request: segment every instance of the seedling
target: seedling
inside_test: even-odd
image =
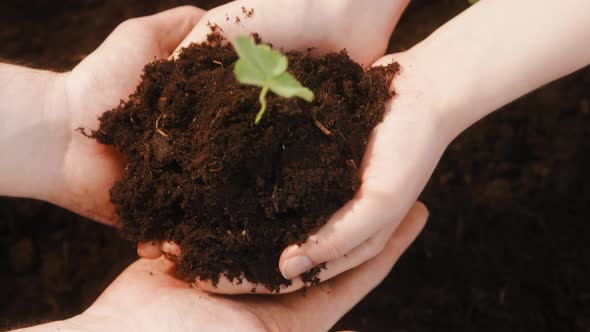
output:
[[[298,97],[310,102],[314,99],[314,93],[309,89],[305,87],[290,74],[287,72],[288,64],[287,57],[279,52],[273,50],[267,45],[256,45],[252,39],[248,37],[239,37],[234,40],[233,45],[239,57],[234,68],[234,73],[238,81],[243,84],[257,86],[262,88],[259,98],[261,107],[255,119],[255,124],[259,123],[267,108],[266,97],[269,90],[278,95],[287,98]]]

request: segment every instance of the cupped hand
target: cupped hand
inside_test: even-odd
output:
[[[432,170],[441,153],[431,151],[432,142],[438,144],[436,135],[428,135],[433,122],[428,116],[426,104],[423,110],[417,109],[412,112],[389,111],[383,123],[376,128],[366,153],[362,173],[363,183],[355,198],[335,214],[326,226],[308,240],[303,246],[287,248],[278,263],[281,271],[285,277],[294,281],[292,286],[280,290],[281,294],[293,291],[305,286],[298,275],[321,263],[327,263],[326,268],[319,276],[323,281],[354,267],[375,256],[409,210],[428,177],[428,172],[410,177],[416,170]],[[305,50],[312,47],[319,52],[337,51],[346,48],[353,59],[364,64],[370,64],[384,54],[392,30],[409,1],[368,1],[364,2],[337,0],[320,2],[285,0],[271,2],[255,1],[236,1],[209,11],[181,44],[180,48],[194,42],[203,42],[213,26],[217,26],[229,41],[237,36],[257,32],[263,40],[280,48]],[[144,257],[159,257],[162,251],[171,256],[178,256],[183,253],[173,242],[139,244],[138,253]],[[236,286],[223,277],[216,288],[208,282],[197,281],[202,288],[221,293],[234,293],[249,292],[256,285],[246,282]],[[379,64],[385,64],[386,60],[382,59]],[[415,146],[424,146],[421,151]],[[258,287],[259,291],[268,292]]]
[[[244,295],[231,297],[209,293],[188,285],[174,277],[172,263],[162,258],[153,260],[140,259],[120,275],[88,310],[70,321],[71,326],[89,331],[215,331],[326,331],[371,290],[381,282],[404,251],[418,235],[425,224],[428,213],[423,205],[418,203],[391,237],[386,238],[383,244],[384,250],[378,255],[357,268],[307,291],[275,296]]]
[[[413,64],[413,54],[409,51],[384,57],[376,62],[375,66],[385,65],[397,61],[401,67],[401,72],[394,80],[392,88],[397,93],[387,104],[384,119],[373,131],[364,156],[361,171],[362,184],[354,198],[332,216],[327,224],[300,246],[293,245],[284,250],[280,258],[279,267],[283,275],[290,280],[318,264],[327,262],[327,266],[372,243],[395,230],[425,186],[447,146],[455,136],[454,131],[447,127],[436,110],[441,107],[430,99],[422,98],[424,89],[429,88],[419,79],[423,76]],[[377,253],[369,251],[364,253],[356,262],[349,261],[344,270],[352,268],[357,264],[373,257]]]
[[[193,28],[204,14],[203,10],[190,6],[183,6],[150,16],[131,19],[120,24],[98,49],[89,55],[71,72],[61,75],[58,93],[67,97],[66,109],[60,111],[67,120],[69,127],[63,135],[67,136],[67,147],[63,156],[60,186],[54,190],[54,195],[47,200],[85,216],[110,225],[118,225],[119,221],[109,197],[109,190],[123,173],[123,159],[113,148],[102,145],[75,131],[82,126],[86,131],[98,129],[98,117],[104,112],[118,106],[121,100],[127,99],[139,83],[143,67],[148,63],[157,59],[168,58],[179,44]]]

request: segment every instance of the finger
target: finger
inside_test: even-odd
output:
[[[351,58],[364,66],[369,64],[377,57],[384,54],[387,47],[389,38],[376,38],[372,36],[368,37],[360,31],[370,31],[380,36],[389,36],[408,4],[410,0],[399,0],[385,1],[367,6],[366,2],[358,1],[335,3],[322,1],[302,3],[295,1],[283,1],[277,6],[270,6],[262,0],[252,0],[248,1],[238,0],[210,10],[196,27],[184,40],[174,54],[191,43],[198,43],[206,41],[213,25],[228,40],[232,40],[236,37],[256,32],[264,42],[273,44],[277,49],[311,50],[311,54],[319,54],[347,49]],[[332,22],[339,27],[329,32],[322,27],[324,22]],[[356,27],[358,31],[350,31],[349,26]],[[342,21],[351,24],[341,26]],[[315,16],[321,15],[321,22]]]
[[[157,40],[163,41],[160,45],[167,54],[171,54],[178,45],[197,24],[207,11],[194,6],[180,6],[145,18],[148,24],[154,29],[157,36]]]
[[[141,40],[153,41],[154,51],[153,57],[164,58],[168,57],[177,46],[195,26],[206,12],[202,9],[192,6],[181,6],[152,15],[148,16],[130,19],[120,24],[110,37],[111,41],[118,43],[123,39],[125,43],[136,43]]]
[[[164,241],[160,244],[160,248],[167,258],[172,258],[172,260],[176,261],[181,255],[181,251],[180,246],[173,241]]]
[[[319,273],[318,278],[323,282],[332,278],[361,264],[374,257],[381,252],[388,241],[395,241],[394,248],[397,252],[403,252],[415,238],[423,228],[428,214],[426,207],[418,201],[413,207],[397,229],[391,225],[368,240],[353,250],[347,255],[327,263],[326,268]],[[221,275],[219,282],[215,285],[209,281],[204,281],[196,280],[194,285],[203,290],[214,293],[227,294],[245,294],[249,293],[264,294],[282,294],[291,293],[307,286],[305,282],[299,277],[293,279],[291,286],[281,287],[278,292],[270,290],[263,286],[244,280],[240,282],[236,281],[231,281]]]
[[[388,241],[384,249],[379,255],[360,266],[316,287],[307,290],[306,296],[302,297],[298,293],[287,295],[280,300],[285,304],[293,311],[285,314],[295,315],[298,321],[308,325],[302,326],[301,330],[328,330],[347,312],[363,298],[385,278],[399,258],[423,228],[426,222],[428,214],[423,205],[418,205],[404,222],[404,226],[395,231]]]
[[[323,282],[354,268],[371,259],[383,251],[386,244],[390,241],[394,241],[393,245],[396,252],[402,253],[422,230],[428,216],[428,209],[420,202],[416,202],[407,215],[397,228],[392,223],[347,254],[333,261],[326,263],[326,269],[321,272],[318,277]]]
[[[354,11],[357,15],[356,19],[360,22],[371,22],[372,33],[385,36],[390,36],[402,15],[410,2],[410,0],[390,0],[373,3],[362,1],[352,1],[351,5]],[[389,44],[390,38],[372,38],[368,37],[366,42],[356,42],[346,43],[346,49],[352,59],[358,62],[365,68],[379,57],[385,54]],[[340,30],[341,38],[345,40],[350,38],[350,31]],[[366,48],[371,48],[373,52],[368,52]]]
[[[207,41],[207,37],[212,31],[211,27],[215,27],[228,40],[232,40],[237,37],[255,32],[267,43],[271,43],[277,48],[284,48],[305,50],[311,47],[321,47],[326,46],[319,43],[312,42],[308,39],[300,38],[290,38],[284,34],[285,24],[294,24],[293,17],[306,17],[306,7],[295,1],[282,3],[280,10],[264,10],[270,6],[255,6],[261,1],[247,1],[237,0],[215,8],[207,12],[202,19],[180,44],[173,54],[179,53],[180,49],[188,46],[192,43],[199,43]]]
[[[369,192],[363,186],[355,198],[349,202],[332,216],[328,223],[321,228],[317,233],[309,237],[307,241],[301,246],[291,246],[284,251],[279,261],[279,266],[284,278],[291,279],[310,269],[318,264],[331,261],[342,257],[375,234],[381,229],[388,226],[395,229],[401,220],[401,217],[407,213],[405,204],[400,203],[392,206],[392,201],[388,195],[383,195],[378,192]]]
[[[147,259],[155,259],[160,257],[163,253],[160,247],[159,243],[158,243],[154,241],[149,241],[147,242],[142,242],[138,243],[137,252],[140,257]]]

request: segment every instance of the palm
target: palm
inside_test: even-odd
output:
[[[146,326],[134,327],[142,331],[193,331],[197,326],[200,330],[209,331],[221,330],[219,322],[223,322],[223,330],[265,331],[270,324],[279,317],[266,317],[266,314],[274,315],[283,303],[279,301],[273,301],[260,297],[222,297],[203,292],[195,288],[191,289],[186,283],[174,278],[172,263],[162,259],[150,261],[142,260],[135,263],[124,272],[105,292],[89,310],[88,314],[98,313],[105,314],[103,310],[107,311],[107,315],[115,321],[125,322],[129,317],[118,317],[122,314],[132,313],[146,319],[137,319],[135,323],[142,324],[146,322]],[[281,319],[286,319],[289,315],[281,315]]]
[[[278,3],[259,0],[233,2],[208,12],[203,20],[193,29],[203,13],[197,9],[178,8],[149,17],[128,21],[119,27],[103,44],[68,75],[66,81],[71,128],[70,139],[64,158],[64,186],[55,202],[76,212],[111,225],[119,224],[109,197],[108,190],[122,174],[122,157],[114,150],[74,132],[75,128],[98,129],[97,117],[105,111],[115,107],[132,92],[138,83],[143,65],[155,59],[169,57],[175,48],[205,40],[210,24],[219,24],[228,39],[251,32],[259,32],[262,37],[276,46],[292,49],[315,47],[320,51],[336,51],[346,47],[354,59],[366,65],[384,52],[390,33],[409,0],[375,1],[366,5],[361,2],[349,0],[313,1],[282,0]],[[386,198],[393,196],[387,191],[396,180],[391,174],[390,166],[403,156],[390,155],[388,143],[394,141],[402,142],[407,138],[398,136],[408,130],[396,130],[404,122],[390,114],[377,130],[366,156],[362,187],[356,198],[339,211],[333,219],[344,218],[359,204],[361,210],[380,215],[365,217],[383,220],[404,214],[412,202],[397,205],[401,210],[392,213]],[[318,262],[331,260],[330,268],[321,278],[327,279],[363,262],[376,254],[395,227],[391,227],[351,255],[356,260],[313,259]],[[368,239],[376,227],[362,227],[346,238]],[[332,248],[317,248],[336,258],[344,251],[329,251],[343,245],[333,245]],[[242,288],[227,287],[229,292],[247,292],[251,287],[245,283]],[[256,13],[245,19],[242,7],[253,8]],[[294,280],[294,285],[286,291],[293,291],[303,286],[301,280]],[[242,23],[237,24],[227,17],[243,17]],[[321,231],[328,234],[333,231],[331,223]],[[386,222],[372,224],[384,226]]]
[[[162,58],[169,55],[157,48],[158,44],[139,38],[134,38],[132,43],[116,40],[110,40],[111,36],[104,45],[86,59],[70,74],[70,85],[71,95],[83,97],[72,100],[71,106],[73,110],[80,110],[72,112],[72,125],[76,128],[81,126],[88,130],[94,130],[98,128],[98,117],[105,111],[116,107],[120,101],[127,98],[134,90],[139,81],[143,66],[156,58]],[[113,148],[98,144],[95,140],[91,140],[78,133],[74,133],[66,157],[66,174],[72,175],[68,182],[72,184],[72,189],[84,194],[90,201],[78,203],[83,208],[80,212],[94,219],[110,224],[116,220],[113,208],[109,199],[108,190],[120,176],[122,167],[122,159]],[[108,57],[108,53],[123,55],[119,57]]]
[[[105,111],[115,107],[133,92],[139,81],[143,66],[152,60],[169,57],[173,50],[191,43],[205,40],[210,30],[207,22],[219,24],[228,38],[251,31],[260,32],[264,39],[280,47],[303,50],[313,46],[320,51],[333,51],[347,48],[354,59],[366,65],[384,53],[390,32],[409,0],[396,0],[394,4],[387,3],[386,10],[381,10],[384,2],[376,2],[371,5],[361,5],[358,1],[338,0],[324,2],[283,0],[279,3],[259,0],[236,1],[208,12],[202,22],[187,36],[203,12],[197,9],[177,8],[155,16],[128,21],[117,28],[98,49],[66,76],[66,89],[71,126],[70,139],[63,161],[64,185],[54,202],[83,215],[110,225],[115,225],[119,223],[107,191],[122,174],[122,158],[114,149],[99,144],[74,131],[81,126],[88,130],[98,129],[97,117]],[[366,15],[378,13],[382,19],[376,20],[357,16],[360,10]],[[256,12],[249,18],[244,18],[242,7],[253,8]],[[235,24],[235,17],[242,17],[242,24]]]
[[[218,26],[226,38],[230,39],[252,32],[257,32],[265,42],[269,42],[279,48],[305,50],[310,47],[315,47],[318,52],[338,51],[345,48],[354,60],[366,65],[371,63],[384,53],[391,33],[401,14],[409,1],[405,0],[364,2],[343,0],[317,1],[306,1],[284,0],[272,2],[260,0],[236,1],[210,11],[181,44],[180,48],[191,43],[205,41],[213,26]],[[402,196],[414,198],[410,203],[398,205],[399,211],[390,208],[392,203],[384,198],[392,196],[389,192],[395,179],[391,177],[391,167],[400,156],[392,156],[387,145],[396,140],[401,131],[392,132],[391,128],[398,129],[400,122],[389,114],[384,123],[377,128],[364,159],[363,185],[356,197],[337,213],[333,220],[354,214],[354,210],[369,211],[368,220],[378,219],[395,220],[396,216],[405,214],[416,198],[409,195]],[[320,276],[323,281],[353,267],[377,254],[379,248],[393,231],[397,224],[381,223],[377,225],[385,231],[365,246],[347,256],[356,258],[336,261],[330,259],[312,260],[317,263],[329,261],[328,268]],[[214,292],[229,293],[246,293],[255,286],[249,283],[237,285],[222,277],[218,288],[206,283],[199,283],[202,287]],[[342,230],[335,231],[334,222],[325,227],[321,232],[325,234],[339,233],[342,238],[358,238],[362,240],[370,238],[377,230],[373,227],[355,229],[356,235],[342,236]],[[344,251],[332,251],[339,245],[330,245],[330,241],[315,241],[311,238],[308,243],[326,243],[329,247],[318,247],[318,250],[328,252],[335,259],[356,247],[358,243]],[[293,278],[292,285],[280,292],[292,292],[304,286],[301,278]],[[164,244],[162,250],[177,256],[181,250],[174,244]],[[254,14],[250,17],[245,17],[245,12],[254,8]],[[240,18],[239,22],[234,21],[235,17]],[[140,253],[144,252],[140,247]]]
[[[423,206],[417,205],[406,218],[398,230],[387,240],[381,253],[357,268],[307,291],[275,296],[246,295],[232,296],[215,295],[190,286],[174,277],[174,268],[172,263],[163,258],[152,260],[141,259],[134,263],[115,280],[92,306],[81,317],[82,323],[93,324],[100,323],[100,330],[177,331],[287,331],[326,331],[334,324],[384,278],[401,255],[418,234],[425,224],[427,213]]]
[[[285,330],[304,331],[327,330],[345,311],[336,304],[321,322],[310,320],[311,316],[320,309],[316,307],[305,308],[304,304],[325,301],[327,297],[326,289],[317,291],[304,297],[300,293],[278,297],[268,297],[248,295],[227,297],[216,295],[193,288],[173,276],[173,264],[163,259],[156,260],[139,260],[130,267],[112,284],[86,313],[91,316],[95,314],[108,317],[118,324],[127,321],[129,312],[139,319],[134,319],[134,323],[146,326],[130,326],[130,330],[153,331],[192,331],[196,330],[211,331],[254,331]]]

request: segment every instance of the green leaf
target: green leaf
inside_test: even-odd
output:
[[[233,44],[236,51],[243,63],[252,68],[252,71],[255,71],[259,73],[259,79],[263,80],[280,74],[286,70],[288,66],[288,61],[286,57],[280,53],[271,49],[268,45],[255,45],[253,41],[248,37],[237,37]]]
[[[270,90],[276,94],[286,98],[297,97],[301,98],[309,102],[313,100],[314,96],[313,92],[309,89],[305,87],[290,74],[285,72],[280,75],[273,78],[272,83],[270,86]]]
[[[260,121],[266,109],[266,95],[269,90],[280,96],[287,98],[298,97],[310,102],[314,99],[314,93],[309,89],[305,87],[290,74],[286,71],[288,66],[288,58],[279,52],[273,50],[267,45],[256,45],[252,39],[247,37],[239,37],[234,40],[233,45],[239,58],[234,67],[234,73],[238,81],[243,84],[258,86],[263,88],[259,97],[261,108],[255,119],[256,124]]]
[[[263,87],[267,84],[266,77],[257,67],[251,65],[243,59],[239,59],[236,63],[234,68],[234,72],[236,77],[240,83],[249,85],[253,85]]]

